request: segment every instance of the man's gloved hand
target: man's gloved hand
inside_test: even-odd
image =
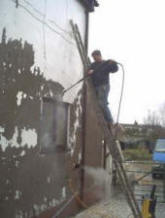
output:
[[[95,71],[91,69],[89,70],[88,70],[87,74],[88,72],[88,76],[89,75],[93,73]]]
[[[116,64],[116,61],[112,60],[108,60],[108,63],[111,64]]]

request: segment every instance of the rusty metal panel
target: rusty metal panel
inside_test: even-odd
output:
[[[39,143],[41,150],[41,154],[42,152],[46,153],[60,151],[65,150],[67,147],[68,126],[69,110],[69,104],[64,102],[56,101],[51,98],[45,97],[43,100],[41,110],[40,130],[39,139]]]

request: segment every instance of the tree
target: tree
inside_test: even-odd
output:
[[[164,138],[165,136],[165,104],[163,104],[159,109],[158,111],[149,111],[147,116],[148,117],[144,118],[144,124],[147,125],[151,126],[152,127],[152,131],[150,131],[149,137],[152,141],[158,138]]]
[[[154,111],[148,111],[147,117],[145,118],[144,119],[144,124],[148,125],[157,126],[161,125],[161,122],[159,113]]]
[[[148,111],[148,115],[145,117],[143,122],[145,123],[143,124],[155,125],[153,126],[158,125],[159,125],[163,127],[165,127],[165,103],[163,103],[157,111]]]
[[[161,105],[163,106],[161,106],[159,111],[161,124],[164,128],[165,126],[165,103],[163,104]]]

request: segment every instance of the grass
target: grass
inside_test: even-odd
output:
[[[126,160],[151,160],[152,158],[152,154],[149,153],[148,150],[143,148],[144,149],[139,149],[139,148],[137,149],[125,149],[123,152],[125,159]]]

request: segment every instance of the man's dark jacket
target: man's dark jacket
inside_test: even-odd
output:
[[[96,88],[97,87],[101,85],[104,85],[109,84],[109,73],[114,73],[118,71],[118,66],[116,62],[114,61],[113,60],[111,64],[110,61],[111,60],[106,60],[108,61],[97,62],[93,62],[91,65],[89,69],[95,70],[94,71],[92,75],[91,74],[93,84]]]

